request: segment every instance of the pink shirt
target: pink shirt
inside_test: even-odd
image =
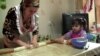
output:
[[[76,33],[75,34],[72,30],[70,31],[64,35],[65,37],[65,39],[69,39],[73,38],[84,37],[86,38],[87,34],[86,35],[86,31],[82,30],[80,32]]]

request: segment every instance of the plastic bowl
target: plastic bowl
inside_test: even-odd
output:
[[[86,44],[88,40],[89,39],[83,38],[73,38],[71,42],[73,47],[81,49],[84,48],[84,47]]]

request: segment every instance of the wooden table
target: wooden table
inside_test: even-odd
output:
[[[63,44],[57,44],[55,43],[44,46],[38,47],[40,48],[32,49],[28,49],[22,50],[18,52],[11,53],[5,54],[0,55],[1,56],[80,56],[81,55],[82,56],[82,54],[86,54],[87,52],[92,51],[98,48],[100,49],[100,44],[92,43],[90,42],[86,45],[89,45],[89,48],[87,50],[83,49],[78,49],[74,48],[71,46]]]

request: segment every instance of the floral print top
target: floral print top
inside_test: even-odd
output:
[[[34,14],[32,18],[31,17],[31,21],[30,19],[28,23],[23,23],[21,12],[20,7],[22,6],[19,5],[17,6],[16,6],[10,9],[7,14],[5,18],[5,21],[3,27],[3,32],[2,30],[3,35],[10,39],[11,40],[12,40],[17,36],[23,35],[25,32],[31,32],[33,36],[34,35],[38,34],[38,15],[36,14]],[[23,31],[24,28],[25,26],[27,30],[28,29],[30,31],[24,30]],[[30,26],[29,27],[29,25],[30,25]]]

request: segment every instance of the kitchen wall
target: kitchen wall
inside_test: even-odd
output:
[[[100,25],[100,0],[95,0],[96,6],[95,4],[96,8],[96,11],[97,23],[98,24]]]
[[[40,25],[39,23],[40,27],[40,34],[44,35],[48,35],[49,34],[53,36],[57,36],[61,34],[62,30],[62,13],[74,13],[75,9],[75,5],[74,0],[40,0],[40,7],[39,12],[40,18],[39,17],[40,22],[39,20]]]
[[[92,10],[88,12],[89,20],[89,27],[90,29],[93,24],[93,21],[94,23],[96,18],[95,17],[96,12],[95,14],[95,5],[94,1],[96,0],[93,0],[92,9]],[[76,6],[76,11],[80,11],[82,9],[84,8],[82,7],[86,5],[84,4],[86,4],[88,0],[75,0],[76,2],[75,1],[77,8]],[[78,3],[78,4],[77,5],[77,3]]]
[[[19,4],[21,0],[6,0],[6,4],[7,6],[5,10],[2,10],[0,7],[0,39],[2,36],[2,29],[5,18],[6,15],[10,7],[12,7]]]

